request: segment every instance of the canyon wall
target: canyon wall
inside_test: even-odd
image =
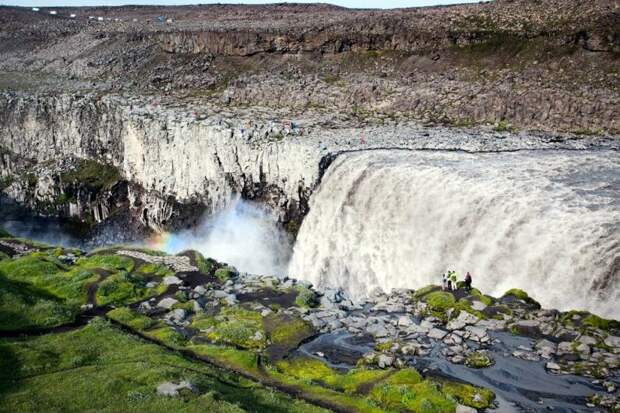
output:
[[[216,119],[195,120],[187,114],[154,107],[145,111],[117,98],[88,96],[40,96],[5,94],[0,98],[0,145],[3,149],[1,174],[6,178],[24,176],[26,170],[35,172],[37,182],[30,182],[36,198],[46,197],[52,202],[63,175],[55,172],[67,169],[62,162],[74,157],[93,160],[117,168],[122,179],[130,183],[118,196],[145,225],[158,230],[195,223],[203,211],[213,211],[221,208],[236,196],[262,201],[278,213],[282,222],[299,221],[304,214],[310,190],[317,178],[320,154],[302,143],[293,141],[283,144],[269,137],[272,131],[265,126],[249,129]],[[4,189],[22,202],[28,197],[27,180],[14,179]],[[107,218],[106,212],[94,218]]]

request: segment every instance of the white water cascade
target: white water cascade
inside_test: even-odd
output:
[[[448,269],[455,269],[462,277],[465,271],[473,273],[474,285],[487,294],[500,295],[510,288],[523,288],[546,307],[565,309],[587,309],[601,315],[620,318],[620,193],[620,155],[613,151],[527,151],[508,153],[469,154],[460,152],[385,151],[344,153],[331,164],[310,203],[310,210],[301,227],[289,268],[290,275],[310,281],[320,288],[332,286],[342,288],[354,298],[361,298],[377,286],[387,291],[393,288],[415,288],[440,281],[441,274]]]

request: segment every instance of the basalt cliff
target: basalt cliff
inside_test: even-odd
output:
[[[480,4],[392,10],[352,10],[327,5],[209,6],[27,9],[0,7],[0,164],[2,192],[44,214],[74,217],[84,222],[96,223],[115,218],[158,231],[192,225],[203,212],[215,211],[237,196],[265,203],[293,233],[308,210],[308,200],[330,162],[342,152],[379,148],[430,148],[475,151],[510,150],[520,148],[615,146],[620,116],[620,9],[615,1],[499,0]],[[92,162],[105,166],[100,174]]]

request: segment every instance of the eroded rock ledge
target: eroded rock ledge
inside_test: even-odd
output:
[[[135,220],[154,230],[192,226],[203,212],[217,211],[237,196],[262,202],[278,215],[281,222],[294,229],[306,214],[308,200],[331,161],[340,153],[375,149],[418,150],[504,151],[526,149],[586,149],[599,148],[618,149],[619,143],[610,137],[578,137],[574,135],[527,132],[515,133],[491,127],[474,129],[426,128],[416,123],[392,121],[381,125],[364,125],[329,114],[309,111],[295,117],[261,108],[242,109],[231,112],[206,104],[180,105],[174,99],[129,97],[121,95],[58,95],[5,93],[0,96],[0,172],[3,192],[43,213],[76,217],[85,221],[100,222],[117,212],[128,211]]]

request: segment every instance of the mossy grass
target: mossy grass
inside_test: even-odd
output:
[[[136,273],[132,273],[122,270],[110,276],[99,283],[96,293],[96,303],[101,306],[113,304],[114,305],[121,305],[130,304],[151,297],[156,296],[164,292],[167,287],[162,284],[158,284],[154,287],[147,287],[147,280],[143,275]]]
[[[229,266],[226,266],[219,268],[215,271],[214,275],[222,282],[224,282],[230,279],[234,278],[238,275],[238,271],[233,267]]]
[[[84,185],[94,192],[109,189],[120,180],[120,173],[117,168],[111,165],[100,163],[92,160],[80,159],[74,168],[61,174],[61,179],[65,184]]]
[[[479,369],[488,367],[494,364],[494,360],[485,352],[481,351],[473,351],[466,355],[465,361],[465,365],[469,367]]]
[[[0,227],[0,238],[11,238],[12,236],[9,232]]]
[[[209,275],[217,265],[216,261],[210,258],[205,258],[200,252],[194,251],[193,252],[197,266],[202,273]]]
[[[514,288],[516,289],[511,289],[506,292],[503,296],[504,297],[513,297],[518,299],[536,308],[540,309],[541,307],[539,303],[528,295],[525,291],[518,289]]]
[[[89,256],[80,258],[76,264],[81,267],[88,269],[100,269],[108,271],[117,271],[121,270],[128,271],[132,271],[134,267],[134,262],[131,258],[118,255],[89,255]]]
[[[620,330],[620,322],[616,320],[605,319],[586,311],[579,311],[573,310],[561,314],[560,322],[566,325],[571,325],[584,328],[589,327],[599,329],[607,332],[612,329],[615,330]]]
[[[448,381],[440,382],[441,386],[441,391],[445,394],[452,397],[461,404],[481,410],[490,407],[495,396],[493,392],[487,389],[477,387],[464,383]]]
[[[297,307],[304,308],[310,308],[318,306],[318,301],[315,292],[306,286],[304,285],[297,285],[295,288],[297,292],[297,295],[295,299],[295,303]]]
[[[0,340],[0,392],[2,396],[0,410],[15,413],[40,411],[44,405],[46,411],[80,412],[87,411],[114,412],[144,411],[153,412],[217,412],[266,411],[280,413],[290,412],[307,413],[324,410],[230,373],[188,360],[175,353],[131,336],[97,318],[89,325],[76,331],[23,339]],[[177,397],[159,396],[156,391],[158,385],[167,381],[178,382],[185,379],[195,386],[196,392],[183,392]]]
[[[278,314],[272,314],[264,319],[263,323],[265,330],[268,334],[272,344],[279,347],[281,351],[291,350],[297,347],[301,342],[314,334],[314,329],[310,323],[300,318],[292,316],[286,316]]]
[[[135,271],[142,274],[150,275],[161,278],[168,276],[174,275],[174,272],[166,266],[158,264],[152,263],[144,263]]]
[[[155,325],[156,322],[151,318],[137,313],[126,307],[122,307],[111,310],[105,315],[111,319],[129,327],[137,331],[144,331]]]
[[[53,327],[73,320],[81,305],[86,303],[87,297],[87,285],[97,280],[98,276],[81,268],[68,268],[57,263],[54,257],[39,253],[0,261],[0,325],[0,329],[9,330],[27,328]]]
[[[242,348],[251,349],[263,349],[266,345],[266,334],[264,330],[262,316],[257,312],[238,307],[224,307],[217,316],[212,319],[213,324],[208,327],[212,327],[207,334],[207,338],[214,343],[228,344]],[[212,321],[207,318],[202,318],[202,328]]]

